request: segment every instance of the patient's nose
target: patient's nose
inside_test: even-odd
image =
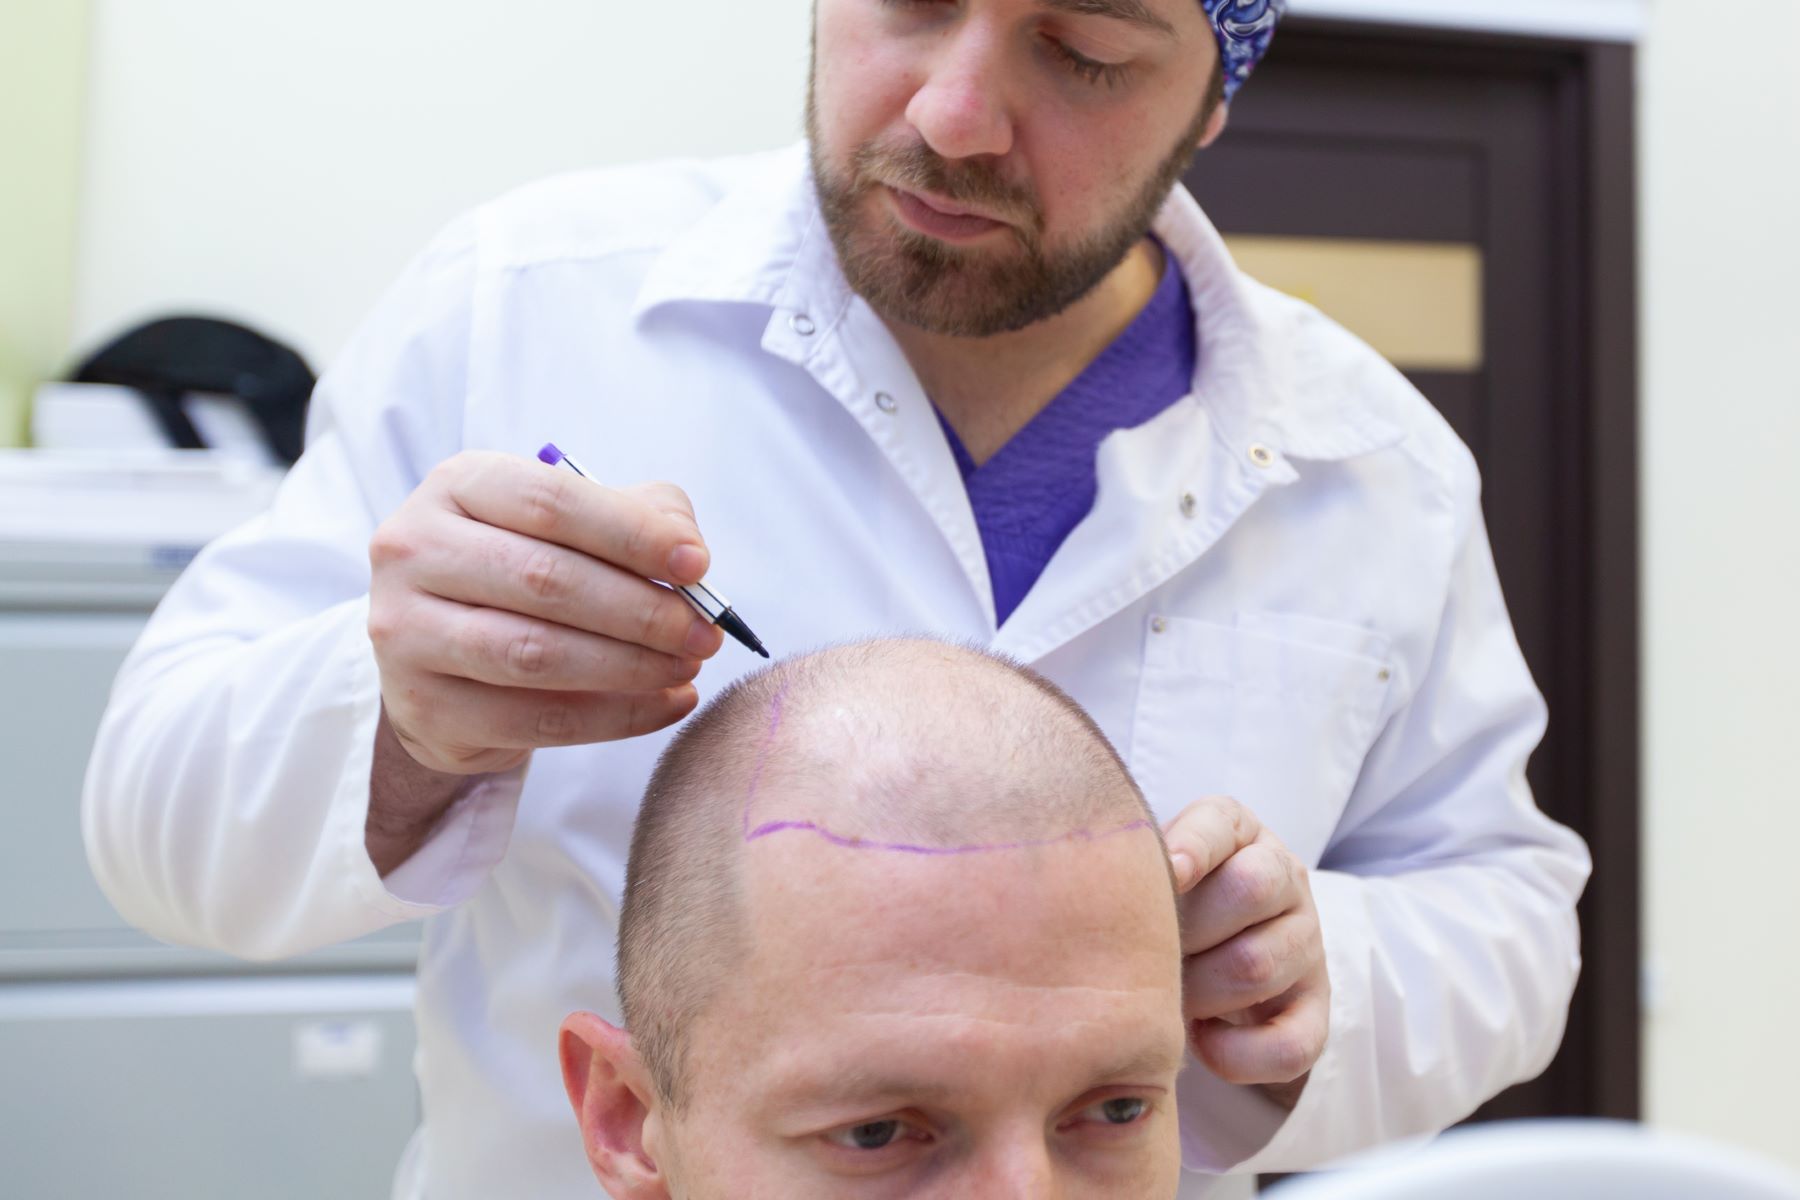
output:
[[[977,1167],[978,1178],[967,1194],[993,1200],[1060,1200],[1061,1192],[1057,1186],[1050,1151],[1039,1130],[1036,1135],[1011,1138],[993,1144],[981,1158]]]

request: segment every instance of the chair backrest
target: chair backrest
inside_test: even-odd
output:
[[[1329,1172],[1285,1182],[1266,1193],[1268,1200],[1612,1200],[1800,1200],[1800,1175],[1731,1147],[1622,1122],[1588,1120],[1500,1122],[1454,1130],[1424,1147],[1370,1154]]]
[[[206,444],[184,408],[189,394],[204,393],[235,397],[244,405],[275,460],[290,466],[302,453],[308,404],[316,382],[314,374],[297,352],[247,327],[216,318],[180,316],[156,320],[133,329],[104,346],[79,365],[72,376],[73,382],[110,384],[134,389],[142,396],[173,447],[200,448]]]

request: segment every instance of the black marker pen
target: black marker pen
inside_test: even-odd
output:
[[[674,585],[673,590],[680,594],[705,618],[722,629],[748,648],[765,658],[772,657],[748,626],[733,610],[727,599],[703,581],[693,585]],[[539,459],[548,465],[565,467],[582,477],[592,480],[593,476],[583,469],[569,456],[552,443],[544,446],[538,453]]]

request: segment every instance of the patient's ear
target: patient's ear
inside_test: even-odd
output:
[[[649,1075],[626,1033],[593,1013],[579,1012],[568,1017],[560,1027],[559,1050],[565,1087],[578,1120],[588,1159],[603,1188],[617,1200],[668,1200],[670,1194],[667,1179],[645,1145],[645,1122],[652,1115],[655,1095]]]

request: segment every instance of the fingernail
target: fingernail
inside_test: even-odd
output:
[[[678,582],[689,582],[698,581],[705,573],[708,562],[706,551],[701,547],[691,544],[681,544],[669,555],[668,566],[672,579]]]
[[[1197,866],[1192,856],[1185,852],[1177,851],[1171,857],[1171,863],[1177,884],[1179,889],[1185,891],[1193,881]]]
[[[719,648],[719,635],[712,624],[697,620],[692,625],[686,639],[686,648],[689,653],[700,658],[707,658]]]

